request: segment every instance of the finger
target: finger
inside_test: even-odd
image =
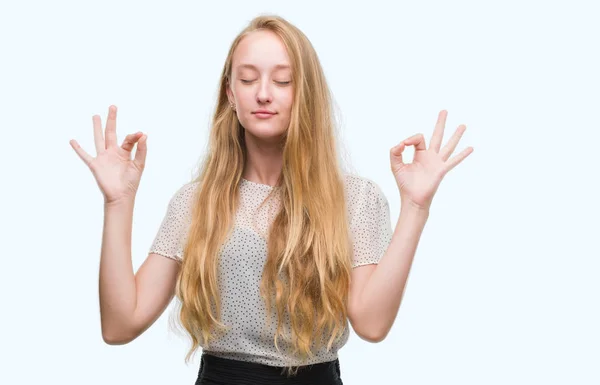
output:
[[[101,118],[99,115],[94,115],[92,118],[93,122],[94,140],[97,155],[105,149],[105,145],[104,138],[102,131]]]
[[[451,170],[457,165],[461,162],[469,155],[473,152],[473,147],[468,147],[453,157],[445,163],[445,173],[449,172]]]
[[[412,145],[415,146],[415,150],[426,150],[426,146],[424,137],[422,133],[418,133],[420,134],[416,134],[409,138],[403,141],[404,144],[410,146]]]
[[[445,162],[454,151],[457,145],[466,129],[466,125],[460,125],[449,140],[447,144],[444,146],[440,152],[441,157]]]
[[[107,119],[105,134],[105,140],[106,148],[117,146],[116,127],[116,121],[117,109],[115,105],[109,106],[109,111]]]
[[[143,135],[142,135],[138,142],[136,149],[135,157],[134,159],[134,163],[139,169],[143,169],[145,165],[147,150],[147,135],[145,134]]]
[[[446,121],[447,114],[447,110],[442,110],[438,115],[438,119],[434,129],[430,143],[430,149],[433,149],[436,153],[439,152],[440,148],[443,138],[444,129]]]
[[[69,141],[69,142],[72,147],[78,155],[84,162],[88,167],[89,167],[91,163],[94,158],[82,149],[76,140],[73,139]]]
[[[127,135],[123,142],[124,143],[120,146],[126,151],[131,152],[135,143],[141,136],[141,132],[137,132],[137,133]]]
[[[402,165],[404,165],[402,154],[405,148],[405,146],[404,142],[401,142],[401,143],[397,145],[390,150],[390,160],[392,164],[398,162]]]

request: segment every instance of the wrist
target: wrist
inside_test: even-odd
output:
[[[410,202],[402,202],[399,215],[399,221],[401,220],[411,222],[415,222],[420,223],[424,225],[428,219],[430,211],[428,207],[422,207]]]
[[[104,205],[105,209],[122,208],[127,207],[131,207],[134,205],[135,201],[135,197],[130,197],[132,198],[123,198],[115,200],[109,201],[104,200]]]
[[[430,205],[420,205],[408,199],[401,199],[401,211],[405,210],[414,213],[418,213],[424,215],[428,215],[430,210]]]

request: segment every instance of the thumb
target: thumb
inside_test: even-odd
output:
[[[399,144],[393,147],[390,151],[390,160],[392,165],[396,165],[397,164],[402,166],[404,164],[402,156],[402,152],[403,152],[405,148],[405,144],[404,142],[400,142]]]
[[[143,169],[145,165],[147,150],[147,136],[145,133],[139,140],[137,144],[136,149],[135,156],[133,161],[135,165],[139,167],[137,168]]]

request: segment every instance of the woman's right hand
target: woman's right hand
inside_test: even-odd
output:
[[[112,104],[109,109],[104,137],[102,130],[101,119],[99,115],[93,115],[94,140],[97,154],[95,158],[86,153],[73,138],[69,143],[92,172],[104,197],[105,204],[111,204],[126,200],[131,200],[135,198],[145,164],[147,149],[147,136],[141,132],[127,135],[120,147],[117,143],[116,130],[116,119],[117,107]],[[134,159],[131,159],[131,152],[136,142],[137,146]]]

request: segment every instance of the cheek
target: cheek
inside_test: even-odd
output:
[[[293,92],[289,91],[288,92],[282,93],[282,95],[280,97],[282,107],[285,106],[286,110],[289,111],[290,111],[292,106],[293,100]]]
[[[236,98],[238,101],[242,106],[250,106],[253,101],[254,103],[254,97],[253,93],[248,90],[241,90],[236,93]]]

